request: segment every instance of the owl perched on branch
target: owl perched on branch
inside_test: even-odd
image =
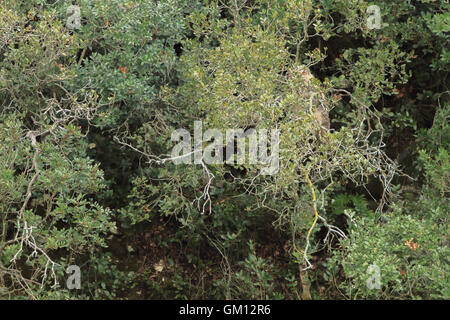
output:
[[[301,89],[311,95],[311,104],[312,110],[314,117],[318,124],[320,128],[320,132],[321,136],[330,130],[330,120],[327,105],[327,101],[325,96],[322,91],[318,90],[317,85],[313,84],[312,81],[314,77],[311,73],[310,69],[306,66],[300,66],[300,74],[304,84]]]

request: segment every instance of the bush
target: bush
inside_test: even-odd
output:
[[[448,298],[448,174],[449,112],[447,80],[449,68],[449,4],[444,1],[376,1],[381,13],[379,28],[370,28],[370,1],[274,0],[193,1],[173,0],[83,0],[71,1],[31,0],[27,1],[3,0],[0,9],[0,296],[15,299],[207,298],[290,299],[331,298],[384,298],[401,299]],[[204,130],[214,128],[223,133],[228,129],[279,130],[279,167],[266,176],[267,161],[241,164],[227,163],[174,164],[168,157],[174,145],[170,138],[175,129],[193,130],[194,121],[202,121]],[[68,265],[79,265],[84,279],[80,291],[64,288]],[[71,3],[80,7],[80,27],[73,29],[67,22]],[[222,143],[210,155],[221,153],[228,143]],[[376,272],[380,272],[380,289],[376,289]]]

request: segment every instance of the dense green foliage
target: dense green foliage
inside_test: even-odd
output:
[[[333,1],[325,0],[133,0],[21,1],[3,0],[0,7],[0,298],[17,299],[450,299],[449,248],[449,134],[450,103],[447,83],[450,67],[450,5],[444,1],[422,0]],[[170,136],[181,127],[193,133],[195,121],[202,121],[203,130],[215,128],[225,136],[226,129],[279,130],[279,168],[275,174],[262,174],[268,163],[217,163],[177,164],[169,160],[174,146]],[[81,289],[70,289],[66,284],[70,264],[81,267]],[[67,8],[74,4],[80,8],[81,26],[73,30],[67,22],[74,13]],[[380,28],[370,28],[373,13],[366,9],[375,3],[380,10]],[[331,124],[325,131],[322,124],[324,112]],[[374,288],[374,269],[379,281]]]

